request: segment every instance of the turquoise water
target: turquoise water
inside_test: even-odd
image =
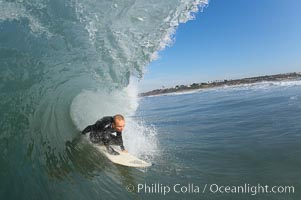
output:
[[[156,126],[160,148],[160,155],[156,159],[156,165],[151,168],[145,180],[148,185],[158,183],[162,184],[162,188],[169,186],[171,191],[164,196],[162,191],[152,196],[148,190],[140,190],[139,194],[143,194],[148,199],[154,198],[185,199],[301,199],[300,189],[301,185],[300,179],[301,127],[300,122],[301,118],[301,82],[263,83],[246,86],[221,88],[189,94],[160,96],[143,98],[140,103],[138,118],[143,118],[147,123]],[[268,186],[270,191],[273,186],[294,186],[294,193],[285,192],[280,188],[281,193],[269,193],[253,188],[259,184],[263,186]],[[240,193],[233,192],[226,193],[222,186],[237,187],[246,185],[248,189]],[[221,191],[216,191],[217,185],[221,187]],[[207,183],[207,188],[203,194],[203,189]],[[183,186],[183,192],[179,189]]]
[[[298,170],[300,166],[300,82],[266,83],[256,85],[233,88],[225,88],[175,96],[165,96],[137,99],[137,85],[131,81],[133,77],[143,77],[144,67],[156,58],[157,52],[165,47],[170,41],[171,36],[178,24],[191,19],[191,13],[202,7],[202,1],[86,1],[31,0],[8,1],[0,0],[0,199],[214,199],[300,199],[300,174]],[[129,152],[154,164],[151,168],[139,170],[111,164],[87,141],[82,138],[79,131],[103,116],[121,113],[126,116],[126,128],[124,132],[124,143]],[[210,185],[234,185],[249,184],[248,187],[259,184],[295,186],[295,194],[221,194],[210,192]],[[209,189],[203,192],[206,183]],[[184,191],[179,192],[180,185]]]
[[[192,18],[192,14],[205,5],[200,1],[140,1],[128,0],[124,1],[28,0],[20,0],[14,1],[0,0],[0,158],[0,199],[101,199],[119,196],[131,197],[125,193],[121,183],[132,180],[129,170],[110,164],[89,144],[84,142],[78,131],[105,115],[124,114],[128,120],[124,138],[128,148],[135,155],[149,159],[154,158],[157,147],[156,130],[143,125],[143,120],[132,120],[138,105],[136,86],[130,83],[131,77],[141,78],[147,65],[157,57],[157,52],[169,44],[177,26]]]

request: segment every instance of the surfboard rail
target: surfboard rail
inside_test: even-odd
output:
[[[105,146],[104,145],[94,144],[97,149],[111,161],[114,163],[125,166],[132,167],[143,168],[150,167],[152,164],[140,159],[133,155],[129,153],[122,152],[119,146],[111,145],[112,148],[120,154],[121,155],[113,155],[109,154]]]

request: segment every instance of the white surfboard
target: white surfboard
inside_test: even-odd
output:
[[[111,161],[114,163],[126,166],[132,167],[143,168],[151,166],[151,163],[146,162],[140,159],[129,153],[126,153],[122,152],[119,146],[111,145],[112,148],[120,154],[121,155],[113,155],[109,154],[105,146],[103,145],[99,145],[95,144],[96,148]]]

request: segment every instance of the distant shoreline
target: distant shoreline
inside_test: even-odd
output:
[[[269,75],[254,77],[246,78],[231,80],[227,80],[215,81],[204,83],[195,83],[188,85],[178,85],[174,87],[170,88],[157,89],[139,94],[140,97],[151,96],[166,94],[170,93],[187,92],[200,89],[206,89],[224,86],[232,86],[245,84],[249,84],[266,81],[281,81],[292,80],[296,80],[301,78],[301,72],[295,72],[291,73],[279,74],[273,75]]]

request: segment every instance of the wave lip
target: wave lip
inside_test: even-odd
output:
[[[98,168],[99,158],[92,153],[88,156],[83,152],[91,152],[88,147],[78,141],[79,129],[105,115],[115,113],[125,113],[128,123],[128,128],[124,135],[125,143],[133,154],[152,157],[158,149],[155,129],[144,125],[143,120],[134,118],[138,103],[134,87],[129,89],[131,76],[142,78],[146,66],[157,57],[157,52],[172,43],[174,31],[178,25],[192,19],[193,13],[205,6],[207,1],[196,0],[186,1],[182,0],[158,1],[133,1],[129,0],[117,2],[105,1],[44,0],[8,1],[0,0],[0,64],[1,68],[0,81],[0,148],[3,153],[0,157],[2,171],[8,171],[7,176],[0,172],[2,190],[5,191],[5,198],[17,199],[26,196],[29,200],[32,194],[42,198],[51,195],[62,197],[69,190],[68,185],[55,185],[51,182],[51,178],[63,179],[80,174],[87,176]],[[11,191],[12,182],[17,191]]]
[[[155,54],[171,42],[172,35],[179,23],[183,23],[193,18],[193,14],[206,5],[207,1],[198,0],[186,1],[125,1],[116,3],[107,1],[96,2],[88,0],[81,2],[71,0],[63,2],[57,0],[51,1],[43,1],[30,0],[26,1],[0,1],[0,26],[2,30],[0,34],[1,45],[0,52],[0,60],[2,68],[0,87],[3,97],[1,103],[2,110],[12,118],[16,118],[17,113],[12,111],[23,110],[21,117],[26,123],[27,128],[30,133],[26,143],[39,137],[42,141],[50,141],[51,145],[58,146],[57,142],[61,139],[65,141],[73,137],[72,130],[75,116],[70,117],[70,105],[76,101],[77,97],[85,91],[98,92],[97,98],[104,104],[116,103],[115,108],[119,102],[112,102],[117,93],[123,94],[123,89],[129,85],[131,76],[142,77],[144,72],[144,67],[155,58]],[[124,102],[127,107],[131,107],[135,97],[125,97]],[[2,132],[12,135],[6,128]],[[10,101],[11,107],[5,105]],[[106,113],[105,109],[98,113]],[[5,124],[12,124],[6,120]],[[82,107],[87,103],[82,102]]]

